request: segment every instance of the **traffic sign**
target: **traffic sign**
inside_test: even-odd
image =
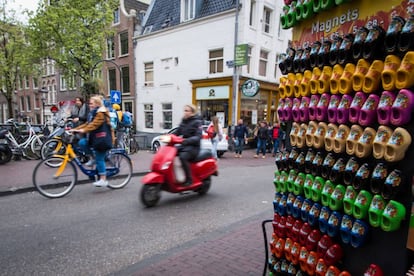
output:
[[[121,92],[116,90],[111,90],[110,93],[110,100],[112,104],[120,104],[121,102]]]

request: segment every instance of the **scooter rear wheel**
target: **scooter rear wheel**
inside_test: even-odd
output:
[[[200,194],[198,195],[203,195],[207,193],[210,188],[211,184],[211,177],[207,177],[209,178],[204,179],[202,183],[202,186],[196,191]]]
[[[141,189],[140,198],[142,203],[147,207],[152,207],[156,205],[160,199],[161,197],[161,184],[152,184],[150,185],[143,185]]]

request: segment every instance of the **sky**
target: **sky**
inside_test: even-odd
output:
[[[24,22],[27,20],[22,13],[23,10],[26,9],[33,11],[36,11],[39,1],[40,0],[5,0],[9,3],[7,3],[7,10],[13,9],[19,12],[15,13],[17,14],[18,19]],[[141,2],[147,3],[149,4],[151,0],[138,0]]]

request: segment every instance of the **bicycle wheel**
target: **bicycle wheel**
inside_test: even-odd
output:
[[[130,152],[131,154],[136,153],[140,150],[139,144],[138,143],[134,137],[132,137],[129,139],[130,145]]]
[[[60,167],[58,168],[49,166],[49,163],[59,163],[63,162],[63,158],[59,157],[51,157],[47,159],[40,161],[36,166],[33,172],[32,179],[34,185],[38,192],[42,195],[48,198],[59,198],[64,196],[68,194],[74,187],[77,182],[77,171],[75,166],[72,162],[68,162],[60,175],[56,176]]]
[[[64,154],[66,150],[66,146],[62,143],[61,139],[53,138],[44,143],[42,146],[41,151],[41,158],[44,160],[49,157],[53,154],[57,153],[58,154]]]
[[[41,158],[41,150],[43,143],[43,142],[39,136],[35,136],[37,137],[34,137],[31,143],[31,149],[33,152],[39,158]]]
[[[21,149],[22,151],[23,157],[28,160],[36,160],[40,158],[32,151],[31,146],[27,146]]]
[[[129,182],[132,176],[132,163],[129,157],[122,153],[109,153],[106,159],[106,166],[108,182],[108,187],[114,189],[119,189],[125,187]]]

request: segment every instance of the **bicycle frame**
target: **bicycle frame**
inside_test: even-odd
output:
[[[74,161],[78,168],[86,175],[90,178],[93,179],[97,176],[97,170],[95,169],[89,169],[85,168],[77,156],[77,155],[74,150],[72,144],[67,144],[65,154],[61,155],[57,154],[54,154],[53,157],[57,157],[63,159],[62,163],[59,167],[54,176],[57,177],[61,175],[65,168],[68,162],[70,162]],[[119,173],[119,168],[115,167],[110,167],[109,169],[107,166],[106,171],[106,177],[110,177]],[[113,152],[112,150],[109,152]]]

